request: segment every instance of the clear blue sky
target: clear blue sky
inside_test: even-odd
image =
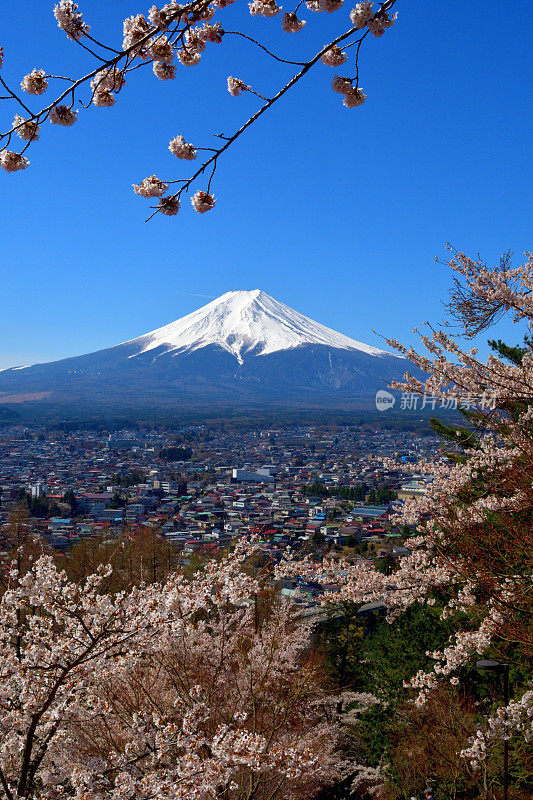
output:
[[[227,38],[222,46],[211,46],[197,68],[181,68],[177,81],[161,83],[147,69],[132,74],[114,109],[83,109],[73,129],[45,125],[40,141],[30,149],[31,167],[24,172],[0,175],[0,261],[3,300],[0,318],[0,367],[50,360],[103,348],[154,329],[192,311],[213,297],[233,289],[261,288],[305,314],[348,335],[379,346],[372,328],[412,343],[411,328],[427,319],[439,321],[451,277],[433,261],[447,242],[491,260],[510,247],[520,261],[523,251],[532,247],[532,23],[530,2],[397,0],[398,24],[378,40],[370,40],[361,55],[361,83],[369,98],[362,108],[347,111],[329,87],[334,71],[321,64],[232,147],[221,162],[215,180],[216,210],[199,217],[186,202],[179,216],[143,222],[149,203],[131,193],[131,184],[152,173],[169,178],[188,174],[167,149],[168,140],[180,132],[197,146],[213,145],[212,133],[231,132],[258,106],[253,96],[230,97],[225,88],[227,74],[239,76],[269,96],[293,68],[275,65],[246,42]],[[35,66],[64,73],[70,61],[81,71],[87,60],[54,24],[51,0],[35,0],[30,11],[10,2],[2,11],[6,79],[15,85]],[[316,51],[341,24],[346,12],[314,16],[300,35],[278,34],[279,20],[245,19],[246,29],[268,37],[279,52],[293,44],[299,57]],[[88,22],[112,44],[121,40],[121,18],[152,5],[126,0],[80,0]],[[226,28],[239,26],[245,12],[240,0],[220,17]],[[2,130],[10,124],[14,107],[2,102]]]

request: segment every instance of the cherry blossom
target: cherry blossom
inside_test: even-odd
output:
[[[273,0],[253,0],[249,5],[250,14],[253,16],[257,16],[272,17],[276,15],[281,11],[281,7]]]
[[[171,43],[167,37],[158,35],[147,43],[147,52],[154,61],[165,62],[172,62],[174,56],[174,52]]]
[[[159,28],[165,30],[173,21],[177,21],[177,12],[180,12],[182,7],[179,3],[175,1],[165,4],[160,10],[156,5],[152,6],[149,12],[149,20],[151,25]]]
[[[38,95],[45,93],[48,87],[48,82],[45,76],[46,74],[43,69],[34,69],[29,74],[24,77],[20,85],[23,90],[29,94]]]
[[[169,149],[172,154],[181,159],[188,160],[193,160],[197,158],[197,151],[192,144],[185,142],[183,135],[179,135],[170,141],[169,145]]]
[[[332,82],[332,87],[333,91],[338,93],[345,94],[352,90],[352,83],[351,79],[336,75],[335,76]]]
[[[180,203],[179,199],[171,196],[167,197],[161,197],[159,204],[159,210],[164,214],[168,216],[172,216],[177,214],[180,207]]]
[[[361,88],[356,88],[354,87],[344,93],[343,105],[348,108],[352,108],[357,107],[363,104],[367,97],[363,92]]]
[[[390,17],[386,12],[367,21],[367,25],[374,37],[378,37],[384,34],[385,30],[393,25],[396,20],[396,15]]]
[[[53,124],[64,126],[72,126],[76,121],[78,112],[71,109],[64,105],[57,105],[50,110],[49,121]]]
[[[193,207],[198,213],[202,214],[212,209],[215,205],[215,200],[214,196],[205,191],[198,190],[195,194],[191,199],[191,203]]]
[[[249,89],[240,78],[236,78],[229,76],[227,80],[227,85],[228,91],[232,96],[236,96]]]
[[[7,172],[12,172],[25,169],[29,165],[29,161],[26,157],[14,152],[6,150],[2,150],[0,153],[0,166]]]
[[[98,72],[91,81],[90,85],[93,90],[97,92],[110,92],[112,91],[117,92],[122,89],[126,82],[123,72],[115,69],[106,69]]]
[[[144,178],[140,184],[133,184],[134,192],[140,196],[148,198],[159,197],[165,193],[168,189],[168,184],[160,180],[154,175]]]
[[[93,100],[93,104],[98,107],[112,107],[116,102],[116,100],[112,93],[108,91],[98,91],[94,93]]]
[[[219,23],[212,24],[206,23],[199,29],[198,36],[201,41],[207,43],[221,43],[224,35],[224,31]]]
[[[302,30],[306,23],[306,20],[300,20],[295,13],[291,12],[284,12],[282,22],[282,28],[285,32],[289,33],[298,32]]]
[[[363,28],[372,17],[373,15],[373,4],[372,0],[364,0],[364,2],[357,3],[354,9],[350,12],[350,18],[355,28]]]
[[[194,66],[198,64],[201,59],[201,54],[199,50],[184,50],[186,49],[177,51],[177,56],[180,62],[184,66]]]
[[[321,0],[321,10],[327,13],[332,13],[340,9],[344,5],[344,0]]]
[[[441,681],[460,684],[460,670],[488,652],[505,659],[509,641],[525,655],[533,648],[530,560],[533,547],[530,518],[533,501],[533,441],[531,434],[533,399],[533,359],[528,339],[518,360],[510,363],[501,356],[491,355],[482,363],[475,348],[462,349],[447,329],[418,334],[428,356],[389,338],[387,343],[407,356],[428,377],[424,380],[407,373],[403,382],[393,383],[393,389],[446,398],[450,396],[494,397],[494,407],[473,402],[476,425],[481,433],[471,436],[471,446],[463,446],[459,458],[444,456],[435,462],[397,465],[385,458],[383,466],[430,476],[425,493],[405,501],[392,522],[416,527],[416,534],[407,541],[409,553],[399,559],[398,567],[389,577],[378,572],[370,562],[362,560],[353,563],[331,556],[319,563],[293,555],[277,566],[277,575],[292,574],[338,586],[337,591],[324,592],[322,603],[346,601],[357,603],[380,601],[387,605],[389,622],[414,603],[435,604],[435,591],[445,600],[440,616],[454,622],[454,631],[444,648],[427,654],[434,661],[431,669],[416,673],[407,685],[418,692],[415,702],[422,705]],[[525,321],[533,327],[533,257],[529,252],[522,267],[511,267],[506,258],[494,269],[457,252],[448,264],[456,276],[449,309],[469,337],[483,330],[507,311],[517,323]],[[463,754],[474,762],[480,761],[490,742],[507,735],[502,725],[507,719],[515,732],[530,736],[531,696],[529,689],[505,708],[499,708]],[[337,89],[347,95],[342,77],[335,77]]]
[[[40,126],[34,121],[30,121],[17,114],[13,121],[13,127],[20,138],[27,141],[34,141],[39,139],[39,134]]]
[[[463,757],[467,759],[475,766],[485,761],[496,744],[503,739],[509,739],[514,734],[519,734],[529,743],[533,738],[533,690],[526,690],[519,700],[512,699],[507,706],[498,708],[494,716],[488,717],[486,731],[479,730],[471,740],[468,747],[462,751]]]
[[[336,697],[324,691],[321,665],[309,655],[311,627],[297,619],[297,610],[288,602],[276,604],[260,624],[251,598],[259,591],[259,583],[241,570],[254,545],[239,543],[232,553],[188,579],[174,573],[165,583],[136,587],[110,596],[104,588],[112,569],[107,565],[78,585],[70,582],[49,557],[41,556],[26,575],[14,571],[12,584],[0,599],[0,640],[3,656],[0,666],[0,767],[5,795],[45,798],[69,795],[97,800],[131,798],[169,800],[216,799],[222,790],[229,799],[243,798],[238,787],[254,785],[258,797],[312,797],[321,788],[344,777],[348,766],[338,752],[345,725],[354,725],[354,707],[362,712],[378,699],[365,694]]]
[[[142,13],[125,19],[123,25],[123,41],[122,45],[124,50],[134,48],[133,52],[141,57],[145,57],[145,49],[139,43],[147,37],[151,30],[151,27]],[[138,43],[139,47],[135,48]]]
[[[188,29],[184,37],[187,51],[192,52],[202,53],[205,51],[208,38],[203,36],[204,30],[196,27]]]
[[[173,80],[176,76],[176,67],[172,64],[168,62],[161,62],[155,61],[153,65],[153,71],[155,76],[161,80]]]
[[[70,39],[78,40],[83,36],[89,33],[90,27],[83,20],[82,14],[78,10],[78,5],[71,0],[61,0],[54,8],[54,15],[57,21],[58,27],[65,31]]]
[[[331,48],[322,55],[321,60],[325,65],[333,67],[338,67],[347,61],[347,56],[338,46],[334,46]]]
[[[80,99],[81,108],[95,107],[108,108],[118,106],[117,97],[130,75],[145,63],[149,63],[154,77],[164,82],[187,78],[181,67],[197,66],[207,48],[228,41],[236,46],[255,47],[257,53],[286,65],[299,67],[296,74],[289,73],[283,86],[269,96],[252,88],[241,78],[228,77],[228,90],[234,97],[246,90],[264,103],[229,135],[214,133],[218,138],[217,147],[192,148],[207,153],[204,161],[189,179],[178,179],[183,185],[176,194],[176,199],[210,169],[210,185],[222,154],[253,124],[320,61],[337,68],[351,59],[356,86],[352,88],[352,79],[338,77],[332,88],[344,95],[344,105],[349,108],[359,106],[365,98],[358,86],[361,45],[369,31],[378,36],[397,19],[388,14],[398,0],[381,0],[374,9],[372,3],[361,2],[349,13],[351,26],[339,33],[317,52],[308,54],[303,61],[292,59],[290,51],[279,55],[267,44],[257,41],[255,31],[226,31],[217,17],[234,0],[196,0],[186,5],[175,1],[152,5],[145,14],[137,13],[125,18],[122,25],[122,41],[105,43],[90,35],[90,29],[76,3],[71,0],[58,0],[52,8],[56,22],[72,42],[96,60],[86,74],[74,78],[67,74],[49,75],[42,69],[35,69],[21,80],[21,90],[32,95],[42,95],[51,85],[59,88],[51,102],[33,113],[7,84],[5,98],[18,103],[18,116],[26,120],[25,127],[16,126],[17,132],[35,130],[47,117],[54,125],[73,126],[79,112],[72,109],[82,89],[90,86],[90,97]],[[287,34],[301,31],[308,21],[298,16],[300,8],[316,13],[343,14],[343,0],[306,0],[304,5],[283,13],[281,27]],[[248,8],[251,17],[274,18],[283,10],[275,0],[250,0]],[[0,152],[7,151],[14,132],[12,126],[0,134]],[[38,135],[26,138],[27,146],[36,144]],[[170,203],[159,206],[155,213],[173,207]],[[14,159],[6,156],[5,161],[13,166]],[[128,90],[136,90],[134,81]],[[30,162],[18,161],[19,166]]]

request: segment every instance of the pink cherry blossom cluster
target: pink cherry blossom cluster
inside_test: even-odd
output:
[[[227,80],[227,84],[228,92],[233,96],[237,96],[243,92],[248,90],[250,87],[246,86],[243,81],[239,78],[229,76]]]
[[[417,535],[408,539],[409,554],[399,559],[398,568],[388,577],[378,572],[370,562],[360,559],[353,563],[329,556],[320,563],[293,555],[277,566],[277,575],[294,574],[338,587],[323,594],[324,603],[382,601],[389,609],[390,620],[415,602],[435,605],[435,590],[447,597],[440,616],[453,621],[455,629],[445,648],[427,654],[434,661],[431,671],[419,671],[406,685],[418,690],[417,703],[422,704],[442,679],[458,685],[458,671],[489,650],[504,653],[509,640],[530,654],[533,643],[531,593],[530,560],[533,544],[530,515],[533,504],[533,352],[527,340],[520,361],[509,363],[500,355],[491,355],[482,363],[475,348],[464,350],[448,332],[432,329],[430,334],[419,337],[429,355],[420,354],[391,339],[387,342],[407,356],[429,376],[424,380],[406,374],[404,382],[392,385],[399,390],[442,396],[467,393],[480,398],[487,390],[497,397],[496,407],[476,409],[476,423],[481,431],[454,459],[443,453],[441,460],[407,466],[384,459],[384,465],[431,476],[424,494],[406,501],[392,521],[417,527]],[[461,321],[468,336],[508,310],[516,323],[526,321],[529,331],[533,326],[533,257],[527,252],[525,265],[514,269],[506,262],[493,270],[458,253],[449,265],[457,276],[450,309]],[[496,741],[504,734],[503,720],[530,737],[530,694],[527,690],[521,699],[515,699],[507,709],[498,709],[487,730],[479,733],[464,754],[474,762],[481,759],[489,740]],[[342,91],[344,79],[336,77],[337,91]]]
[[[308,655],[312,625],[299,621],[295,607],[287,602],[274,605],[266,618],[259,624],[252,599],[261,587],[241,569],[255,545],[242,542],[220,562],[211,561],[189,580],[177,572],[165,582],[108,595],[104,588],[113,571],[108,564],[79,585],[69,581],[48,556],[39,558],[29,573],[20,576],[14,568],[11,586],[0,600],[0,643],[3,655],[0,665],[0,767],[4,791],[13,797],[56,798],[68,795],[94,800],[195,800],[219,797],[239,798],[239,786],[252,780],[258,796],[311,798],[323,787],[362,767],[345,762],[338,749],[343,735],[354,725],[353,706],[363,711],[379,700],[369,694],[345,693],[338,698],[323,690],[321,665]]]
[[[50,123],[68,127],[73,125],[76,121],[78,112],[73,110],[65,105],[57,105],[52,108],[49,115],[49,119]]]
[[[335,67],[339,67],[347,61],[347,54],[340,49],[337,45],[334,45],[321,56],[321,62],[328,66]]]
[[[379,796],[385,782],[385,765],[381,765],[376,767],[362,766],[357,769],[351,783],[351,791],[358,795],[363,791],[371,796]]]
[[[198,213],[202,214],[212,209],[215,204],[215,200],[214,196],[204,191],[198,190],[195,194],[191,199],[191,203],[193,207]]]
[[[0,152],[0,164],[6,172],[11,172],[24,169],[29,165],[29,160],[25,157],[18,153],[6,149],[1,151]]]
[[[29,74],[24,77],[20,85],[23,90],[29,94],[34,95],[40,95],[46,92],[48,86],[48,82],[44,69],[33,69]]]
[[[390,17],[386,11],[374,15],[373,7],[374,3],[370,0],[364,0],[364,2],[357,3],[355,7],[350,13],[350,18],[353,24],[356,29],[362,29],[366,25],[374,37],[382,36],[386,29],[392,26],[396,20],[397,15]]]
[[[518,734],[529,744],[533,739],[533,690],[526,690],[518,700],[512,699],[507,706],[499,707],[494,716],[489,717],[485,730],[478,730],[470,742],[468,747],[462,751],[462,756],[470,761],[474,766],[478,766],[487,759],[494,746],[503,739],[510,739],[512,735]]]
[[[100,71],[95,75],[90,84],[93,91],[92,98],[94,105],[101,107],[110,107],[114,105],[116,101],[115,96],[123,87],[126,82],[123,73],[114,68]]]
[[[54,8],[54,15],[57,21],[58,27],[67,33],[68,37],[74,40],[78,40],[83,36],[88,34],[90,30],[90,26],[83,21],[82,13],[78,11],[78,5],[70,0],[61,0]]]
[[[333,91],[343,95],[343,103],[346,107],[351,108],[357,107],[363,104],[367,97],[360,88],[352,86],[352,79],[336,75],[332,82],[332,87]]]
[[[297,17],[296,13],[292,12],[284,12],[282,20],[282,28],[284,32],[291,33],[295,33],[301,31],[305,25],[307,21],[302,20]]]
[[[23,117],[17,114],[16,113],[13,123],[13,128],[21,139],[28,141],[37,140],[39,137],[40,126],[34,121],[27,120]]]
[[[179,135],[170,141],[169,146],[170,152],[178,158],[186,160],[193,160],[197,158],[197,149],[191,144],[186,142],[183,135]]]
[[[273,0],[253,0],[249,5],[249,11],[252,16],[274,17],[281,11],[281,7]]]
[[[372,0],[364,0],[363,2],[357,3],[350,13],[350,18],[355,28],[361,29],[372,19],[374,14],[373,9],[374,4]]]
[[[162,181],[153,175],[143,179],[139,184],[133,184],[134,193],[146,198],[160,197],[158,209],[164,215],[173,216],[179,212],[181,203],[179,194],[164,196],[169,188],[169,183]],[[190,161],[197,159],[197,149],[190,143],[186,142],[184,137],[180,134],[172,139],[169,144],[169,151],[179,159]],[[202,214],[212,209],[215,204],[215,197],[207,191],[198,190],[191,198],[191,204],[198,213]]]
[[[168,190],[168,184],[160,180],[154,175],[142,179],[141,184],[133,185],[134,192],[140,196],[147,198],[160,197]]]

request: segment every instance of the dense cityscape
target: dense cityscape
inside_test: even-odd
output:
[[[222,551],[241,537],[256,537],[264,553],[277,562],[286,548],[319,554],[339,548],[355,559],[395,559],[406,553],[405,539],[409,532],[392,521],[406,498],[424,494],[427,479],[408,466],[435,456],[442,444],[436,435],[355,427],[314,426],[242,431],[211,431],[205,424],[180,428],[170,434],[153,430],[106,432],[48,430],[40,427],[7,426],[0,430],[0,521],[8,529],[10,516],[17,507],[27,509],[30,534],[58,552],[65,552],[84,539],[99,537],[105,543],[116,541],[126,533],[133,538],[149,530],[170,544],[183,564],[194,553],[205,556]],[[399,465],[397,469],[384,469],[383,458],[395,459]]]

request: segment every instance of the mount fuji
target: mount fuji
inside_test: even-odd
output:
[[[284,404],[319,406],[369,397],[392,380],[402,378],[410,363],[403,357],[357,341],[312,320],[260,290],[230,291],[186,316],[151,332],[115,346],[89,354],[26,367],[14,367],[0,372],[0,401],[9,402],[10,398],[30,399],[37,394],[49,400],[64,403],[80,401],[108,404],[120,402],[138,406],[160,403],[166,405]]]

